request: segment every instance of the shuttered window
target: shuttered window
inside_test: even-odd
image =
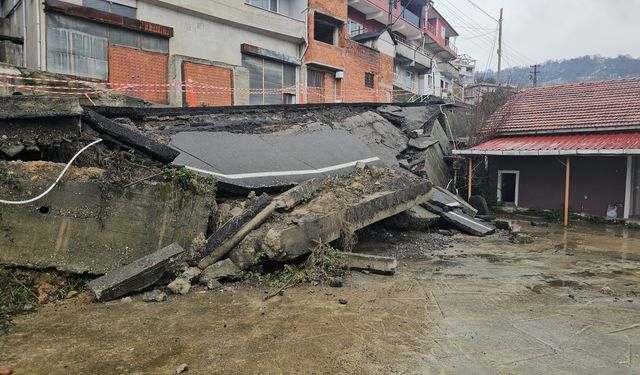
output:
[[[291,96],[295,96],[296,76],[296,67],[294,66],[254,56],[243,54],[242,61],[243,67],[249,70],[250,76],[250,104],[254,105],[271,104],[283,104],[291,101]]]

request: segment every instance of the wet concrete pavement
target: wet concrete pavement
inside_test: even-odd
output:
[[[397,275],[392,277],[351,273],[343,289],[307,286],[288,289],[284,296],[262,301],[263,289],[234,285],[221,292],[197,292],[157,304],[143,303],[138,296],[130,303],[85,304],[70,302],[48,306],[34,314],[19,317],[0,345],[0,367],[12,366],[17,374],[121,374],[174,373],[177,365],[187,362],[190,374],[510,374],[640,374],[640,232],[618,226],[576,225],[565,233],[562,227],[534,228],[523,222],[522,229],[538,237],[532,245],[513,245],[504,234],[481,239],[459,235],[451,239],[423,233],[396,233],[382,241],[378,238],[365,239],[361,247],[401,256]],[[348,305],[338,304],[338,298],[348,299]]]

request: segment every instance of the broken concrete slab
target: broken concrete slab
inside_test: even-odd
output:
[[[215,176],[221,183],[221,188],[235,192],[246,192],[250,190],[287,187],[296,182],[350,173],[354,168],[357,162],[362,161],[380,166],[384,165],[375,154],[356,137],[343,130],[326,130],[292,135],[272,134],[238,134],[222,132],[184,132],[173,135],[171,145],[182,152],[173,164],[187,167],[193,170]]]
[[[105,171],[98,168],[81,168],[71,167],[60,184],[41,200],[27,205],[1,206],[0,211],[0,264],[38,268],[55,268],[63,272],[98,274],[104,274],[174,242],[188,248],[197,234],[206,232],[208,219],[215,200],[214,195],[202,195],[182,189],[170,182],[151,182],[123,188],[108,182],[104,176]],[[0,170],[13,172],[0,185],[0,197],[11,200],[38,195],[48,187],[65,165],[45,162],[1,162]]]
[[[421,137],[417,138],[413,138],[409,140],[408,145],[419,150],[425,150],[434,145],[438,143],[438,140],[432,137]]]
[[[380,115],[394,124],[399,127],[403,126],[404,120],[406,116],[404,109],[398,106],[394,105],[382,105],[376,110]]]
[[[322,186],[322,181],[319,179],[311,179],[313,180],[306,181],[282,194],[275,198],[276,204],[276,209],[286,211],[290,210],[305,200],[309,200]]]
[[[16,95],[12,96],[0,96],[0,119],[42,118],[61,117],[76,117],[81,116],[84,112],[77,97],[60,95],[55,96],[51,95]]]
[[[433,196],[430,200],[430,204],[431,203],[445,209],[445,210],[450,209],[461,208],[468,216],[475,217],[477,210],[466,202],[460,197],[439,186],[435,186]]]
[[[113,271],[97,279],[93,280],[87,284],[88,288],[95,294],[97,301],[105,301],[115,299],[125,295],[129,293],[139,291],[154,284],[159,280],[170,265],[175,261],[184,253],[184,249],[176,243],[175,243]]]
[[[251,202],[245,211],[240,215],[232,218],[217,231],[208,238],[206,247],[203,253],[203,258],[199,261],[198,265],[200,269],[204,269],[221,259],[239,243],[243,240],[246,235],[255,229],[268,219],[275,210],[276,204],[268,194],[263,195]]]
[[[409,209],[428,200],[430,196],[431,184],[427,181],[417,181],[396,190],[384,191],[365,195],[358,201],[325,213],[311,212],[306,215],[299,215],[294,223],[281,223],[270,228],[261,243],[262,249],[270,259],[281,261],[293,259],[310,251],[320,243],[328,243],[340,238],[346,226],[351,230],[356,230],[387,218]]]
[[[358,115],[347,118],[333,124],[334,128],[346,130],[357,137],[372,150],[374,154],[384,161],[388,166],[398,166],[397,156],[407,149],[408,138],[406,134],[381,116],[374,112],[369,111]]]
[[[343,268],[355,270],[363,270],[375,273],[389,275],[395,274],[397,267],[397,259],[392,257],[379,256],[367,254],[344,252],[338,252],[339,262]]]
[[[413,230],[418,231],[427,229],[436,225],[441,219],[440,215],[433,213],[426,209],[420,206],[415,206],[410,209],[392,217],[386,222],[393,227],[402,230]]]
[[[427,177],[433,182],[435,186],[444,187],[448,186],[451,180],[449,169],[444,160],[445,155],[438,141],[429,147],[423,152],[422,156],[424,161],[424,165],[423,169]]]
[[[475,219],[465,214],[461,209],[456,209],[448,212],[444,212],[440,214],[443,219],[462,231],[468,234],[479,236],[486,236],[495,233],[496,227],[488,223],[481,220]]]
[[[159,161],[167,164],[173,162],[181,153],[170,147],[157,142],[150,138],[128,127],[111,120],[103,116],[92,110],[87,108],[82,119],[93,128],[100,133],[105,134],[126,145],[146,154]]]

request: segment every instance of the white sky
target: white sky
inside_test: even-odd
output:
[[[614,57],[620,55],[629,55],[640,59],[640,0],[471,0],[498,20],[500,7],[504,8],[504,20],[503,33],[505,46],[503,66],[526,66],[545,61],[598,54],[607,57]],[[434,5],[461,35],[456,42],[459,52],[467,54],[476,59],[478,70],[485,70],[491,56],[491,68],[495,70],[497,66],[497,55],[494,49],[490,55],[497,23],[472,5],[468,0],[434,0]]]

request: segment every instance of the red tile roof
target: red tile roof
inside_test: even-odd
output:
[[[640,154],[640,132],[634,133],[614,133],[538,136],[520,136],[498,137],[466,150],[453,151],[458,154],[499,155],[561,155],[584,154]]]
[[[485,129],[490,132],[504,135],[515,134],[534,134],[595,131],[640,129],[640,77],[620,80],[598,81],[526,89],[519,92],[490,118]]]

